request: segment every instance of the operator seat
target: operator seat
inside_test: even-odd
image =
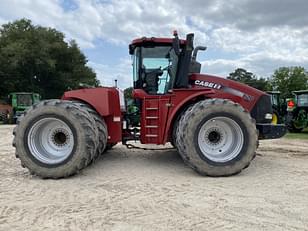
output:
[[[144,87],[145,91],[149,94],[157,94],[159,86],[159,75],[160,77],[163,73],[163,71],[159,68],[155,69],[146,69],[144,73]]]

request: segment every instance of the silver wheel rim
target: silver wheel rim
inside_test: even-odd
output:
[[[59,119],[55,118],[44,118],[34,123],[30,130],[28,134],[28,146],[31,153],[37,160],[43,163],[48,164],[57,164],[63,162],[71,153],[73,149],[74,145],[74,137],[72,131],[66,123]]]
[[[204,156],[210,160],[216,162],[221,162],[219,163],[227,162],[235,158],[240,152],[244,144],[244,136],[241,128],[238,123],[231,119],[227,117],[214,117],[207,121],[203,124],[199,131],[198,138],[198,144],[201,151]]]

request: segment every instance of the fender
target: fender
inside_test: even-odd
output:
[[[119,95],[118,91],[114,88],[102,87],[98,87],[100,88],[92,88],[82,89],[65,92],[62,98],[64,100],[77,99],[85,102],[92,106],[101,116],[108,116],[112,115],[117,116],[121,116],[119,97]]]
[[[192,89],[175,89],[173,90],[173,94],[171,97],[171,103],[172,107],[168,117],[168,121],[167,121],[165,129],[163,142],[164,144],[169,141],[168,140],[171,133],[171,126],[176,118],[178,113],[182,111],[181,109],[190,102],[197,99],[198,97],[207,98],[212,98],[211,94],[212,95],[213,95],[217,92],[213,89],[196,89],[190,88]]]
[[[82,101],[90,105],[97,111],[99,115],[103,117],[106,123],[108,132],[108,136],[107,143],[116,143],[122,141],[122,124],[121,126],[122,117],[120,107],[120,102],[119,95],[118,91],[114,88],[102,87],[97,88],[92,88],[82,89],[65,92],[61,99],[66,100],[75,100]]]

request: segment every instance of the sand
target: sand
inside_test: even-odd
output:
[[[152,151],[130,150],[119,144],[105,154],[93,165],[87,168],[77,175],[68,179],[54,180],[44,180],[30,175],[27,170],[20,166],[20,161],[14,157],[14,150],[11,145],[13,126],[2,125],[0,129],[0,230],[308,230],[308,141],[284,139],[261,142],[257,157],[248,168],[238,175],[225,178],[213,178],[200,176],[184,165],[176,151]]]

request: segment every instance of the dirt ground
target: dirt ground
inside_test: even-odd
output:
[[[308,230],[308,140],[298,140],[284,139],[261,142],[257,157],[252,163],[250,167],[237,176],[222,178],[201,177],[185,165],[175,151],[149,151],[127,150],[123,145],[118,145],[108,152],[94,165],[86,169],[76,176],[67,179],[57,180],[43,180],[29,175],[28,171],[20,166],[19,160],[15,159],[14,150],[11,145],[13,126],[0,126],[0,230],[227,230]]]

